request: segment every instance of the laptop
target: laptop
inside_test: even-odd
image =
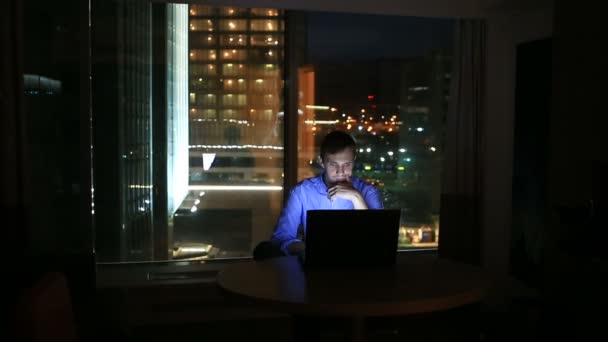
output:
[[[376,209],[374,210],[308,210],[307,215],[307,227],[305,239],[305,251],[301,259],[304,269],[332,268],[373,267],[391,266],[395,264],[398,242],[400,215],[400,209]]]

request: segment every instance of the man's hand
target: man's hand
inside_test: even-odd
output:
[[[304,242],[293,242],[287,246],[287,253],[290,255],[297,255],[303,253],[305,249],[305,245]]]
[[[337,198],[341,198],[349,200],[353,203],[355,209],[368,209],[367,205],[365,201],[361,195],[357,190],[353,188],[352,183],[351,184],[349,179],[344,182],[338,183],[328,188],[328,198],[333,201]]]

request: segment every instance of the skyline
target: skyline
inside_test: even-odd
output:
[[[348,14],[324,12],[310,12],[306,14],[308,33],[307,40],[309,61],[313,63],[324,63],[368,60],[380,57],[387,58],[396,58],[421,56],[432,49],[445,48],[450,48],[452,44],[454,19],[446,19],[360,14]],[[365,25],[361,25],[361,20],[365,20]]]

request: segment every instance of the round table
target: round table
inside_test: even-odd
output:
[[[486,293],[489,283],[481,269],[477,267],[453,261],[428,256],[420,257],[412,255],[411,257],[406,256],[394,266],[376,269],[324,269],[304,271],[298,257],[282,257],[261,261],[250,261],[228,265],[218,274],[218,285],[230,294],[266,309],[300,315],[331,316],[353,317],[353,339],[362,340],[363,317],[416,314],[451,309],[480,301]]]

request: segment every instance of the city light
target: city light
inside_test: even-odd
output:
[[[393,151],[389,151],[386,153],[390,156],[393,156],[394,152],[393,154]]]
[[[364,168],[364,170],[368,171],[372,169],[373,168],[369,165],[365,165]]]
[[[415,129],[419,132],[425,131],[424,130],[424,128],[422,127],[418,127]]]
[[[340,122],[338,121],[340,120],[305,120],[304,123],[310,125],[314,125],[318,124],[323,125],[333,125]]]
[[[436,148],[433,146],[432,147],[431,145],[430,150],[434,152],[436,151]]]
[[[130,187],[128,188],[133,189],[152,189],[152,185],[132,185],[134,184],[128,186]]]
[[[403,166],[399,166],[396,168],[400,171],[404,171],[405,169],[405,167]]]
[[[384,157],[380,157],[380,161],[383,162],[385,161],[385,158]]]
[[[366,152],[370,153],[371,152],[371,148],[368,147],[366,150]]]
[[[190,150],[191,149],[198,148],[221,149],[262,149],[283,150],[283,146],[261,145],[252,145],[246,144],[248,145],[189,145]]]
[[[331,108],[328,106],[312,105],[306,105],[305,107],[308,109],[313,109],[324,110],[328,110]]]

